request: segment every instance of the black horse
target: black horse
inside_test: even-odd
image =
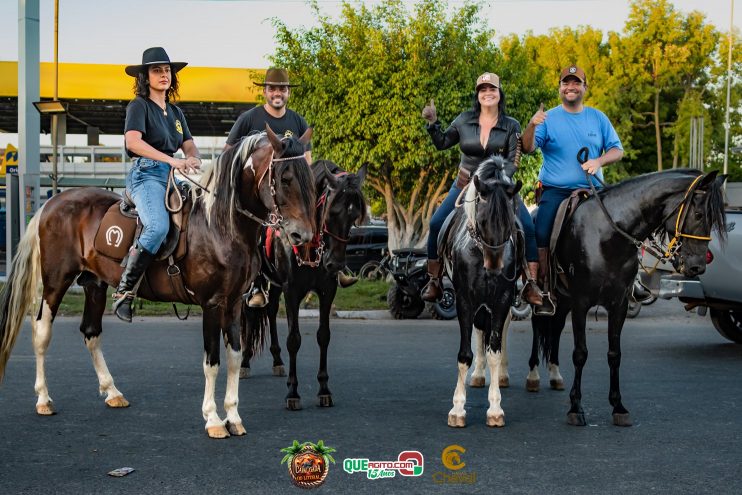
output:
[[[514,205],[514,197],[522,183],[515,184],[506,173],[508,163],[500,157],[493,157],[480,165],[457,203],[464,206],[453,211],[441,231],[439,242],[439,254],[454,285],[460,331],[460,346],[458,354],[458,379],[453,399],[453,406],[448,415],[448,425],[452,427],[464,427],[466,423],[466,396],[465,379],[472,362],[472,325],[476,327],[476,341],[477,359],[471,385],[480,387],[484,386],[484,353],[490,370],[489,407],[486,420],[488,426],[504,426],[504,413],[500,405],[500,371],[503,365],[503,336],[510,319],[510,309],[515,293],[515,283],[518,273],[519,245],[516,241],[516,225]]]
[[[567,314],[571,309],[574,340],[573,361],[575,368],[574,382],[570,393],[571,407],[568,413],[568,424],[581,426],[586,424],[581,398],[582,371],[587,359],[586,316],[591,306],[602,305],[608,312],[608,325],[610,381],[609,401],[613,408],[613,425],[631,426],[630,414],[622,403],[619,385],[619,370],[621,358],[620,338],[628,307],[628,299],[638,267],[638,249],[641,240],[651,237],[655,239],[672,238],[668,246],[661,246],[666,256],[672,259],[676,270],[687,276],[694,276],[705,272],[707,245],[713,228],[722,241],[726,235],[723,186],[726,176],[718,176],[716,171],[703,175],[697,170],[676,169],[639,176],[606,188],[580,205],[562,229],[555,247],[555,258],[559,267],[557,312],[552,316],[532,316],[533,333],[538,337],[544,360],[552,366],[558,366],[559,337],[565,324]],[[535,348],[530,362],[532,370],[539,361]]]
[[[320,347],[320,360],[318,378],[320,388],[318,394],[320,406],[329,407],[333,405],[332,395],[328,387],[327,354],[330,338],[329,322],[331,307],[337,291],[337,274],[345,265],[345,252],[351,226],[362,224],[366,217],[366,202],[361,190],[366,174],[365,164],[356,174],[345,172],[331,161],[319,160],[312,165],[317,193],[317,230],[314,242],[303,251],[294,248],[287,239],[279,235],[269,235],[267,241],[270,246],[270,259],[263,261],[263,272],[271,281],[267,311],[269,320],[271,341],[270,350],[273,357],[273,374],[277,376],[285,375],[277,333],[276,320],[281,292],[284,296],[289,332],[287,339],[290,361],[286,407],[291,410],[302,409],[297,387],[296,361],[301,342],[298,320],[299,306],[305,296],[311,291],[318,293],[320,308],[320,323],[317,332],[317,341]],[[253,340],[253,322],[260,320],[252,314],[261,311],[244,306],[243,311],[246,316],[243,320],[243,338],[247,343]],[[244,346],[241,377],[249,377],[249,364],[253,351]]]

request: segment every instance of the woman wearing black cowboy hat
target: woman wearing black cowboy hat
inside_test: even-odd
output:
[[[140,280],[166,237],[169,227],[169,216],[165,206],[165,194],[170,171],[172,167],[185,174],[199,169],[201,162],[198,150],[190,133],[182,110],[171,103],[178,95],[177,72],[188,64],[181,62],[171,62],[163,47],[155,47],[144,50],[141,65],[132,65],[125,68],[126,74],[135,78],[134,90],[136,97],[127,105],[125,125],[125,145],[128,156],[132,159],[132,167],[126,178],[126,188],[136,205],[143,228],[140,236],[128,255],[127,263],[114,297],[114,312],[122,320],[131,322],[132,316],[131,304]],[[172,156],[181,148],[186,159],[180,159]]]

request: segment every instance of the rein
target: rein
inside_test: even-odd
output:
[[[700,236],[683,233],[681,229],[688,212],[687,206],[691,200],[703,175],[696,177],[686,191],[683,198],[662,221],[662,225],[677,211],[674,236],[666,247],[650,237],[649,244],[640,241],[619,227],[609,214],[596,189],[592,178],[597,179],[605,188],[606,184],[599,177],[590,175],[586,170],[585,175],[594,197],[613,229],[623,236],[638,249],[643,248],[660,262],[673,258],[682,246],[681,237],[710,241],[711,236]],[[577,158],[581,165],[587,161],[588,149],[584,146],[578,153]]]

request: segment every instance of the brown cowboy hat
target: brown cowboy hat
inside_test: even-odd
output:
[[[260,86],[268,86],[266,85],[277,86],[296,87],[300,85],[296,85],[290,84],[289,79],[288,73],[286,69],[278,68],[270,68],[266,71],[264,83],[254,82],[255,85]]]
[[[171,62],[165,50],[161,47],[152,47],[144,50],[142,57],[142,64],[138,65],[131,65],[126,67],[125,70],[126,74],[130,76],[135,77],[140,73],[147,70],[149,66],[153,65],[170,64],[172,72],[178,72],[188,64],[184,62]]]

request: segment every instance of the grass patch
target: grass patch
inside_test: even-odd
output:
[[[383,310],[388,309],[386,302],[386,294],[390,285],[384,281],[376,281],[362,280],[352,286],[344,289],[338,288],[334,303],[336,310],[344,311],[355,310]],[[135,311],[138,316],[174,316],[172,303],[153,302],[138,298],[135,303]],[[84,304],[84,294],[80,291],[68,291],[59,307],[58,316],[71,316],[82,315]],[[300,306],[304,309],[317,309],[319,305],[319,298],[314,294],[310,294]],[[200,306],[190,306],[190,315],[199,316],[202,312]],[[185,315],[187,306],[183,304],[177,303],[178,312],[181,316]],[[108,292],[109,303],[106,310],[106,314],[111,314],[111,288]],[[278,314],[285,315],[282,302]]]

